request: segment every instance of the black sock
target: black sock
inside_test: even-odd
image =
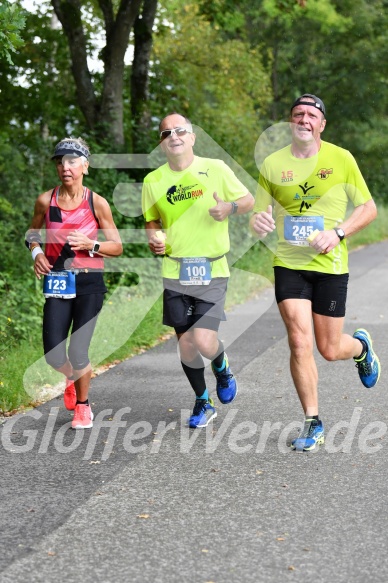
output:
[[[206,385],[204,371],[205,370],[204,363],[202,357],[198,354],[194,360],[189,363],[181,362],[182,367],[189,381],[189,382],[195,393],[197,398],[201,398],[206,389]]]
[[[81,401],[77,400],[76,402],[77,406],[79,404],[85,405],[89,405],[89,403],[88,399],[85,401]]]
[[[212,361],[216,368],[220,370],[223,365],[224,359],[224,346],[221,340],[219,340],[219,346],[217,351],[217,355]]]
[[[364,340],[360,339],[359,339],[362,344],[363,348],[362,352],[361,353],[358,357],[355,358],[360,359],[366,354],[368,348],[366,342]]]
[[[316,415],[306,415],[306,419],[311,419],[319,421],[319,416],[318,414]]]

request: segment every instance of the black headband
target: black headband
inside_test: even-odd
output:
[[[312,106],[320,110],[323,113],[324,117],[326,113],[325,109],[325,106],[322,100],[314,95],[310,94],[305,94],[296,99],[295,101],[291,107],[291,111],[298,105],[305,105]],[[307,97],[308,98],[314,101],[306,101]]]

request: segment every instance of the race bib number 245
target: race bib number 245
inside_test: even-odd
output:
[[[307,238],[316,229],[321,231],[324,230],[324,216],[295,216],[287,215],[284,219],[284,237],[287,242],[292,245],[303,246],[308,246]]]

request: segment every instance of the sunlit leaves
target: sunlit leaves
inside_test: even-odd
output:
[[[185,113],[212,136],[215,141],[241,161],[246,168],[252,162],[254,146],[260,127],[260,115],[271,99],[270,83],[261,61],[260,52],[251,48],[247,42],[238,38],[226,39],[223,31],[213,26],[205,17],[200,15],[196,2],[179,3],[175,2],[164,2],[161,16],[168,23],[154,37],[154,57],[152,86],[153,98],[157,103],[155,112],[160,117],[168,111],[176,109]]]
[[[14,4],[13,5],[6,1],[0,6],[0,59],[6,59],[10,65],[12,62],[11,53],[22,46],[24,42],[20,34],[21,30],[25,27],[25,19],[22,8]]]

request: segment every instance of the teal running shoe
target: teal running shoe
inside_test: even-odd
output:
[[[360,328],[355,331],[353,337],[364,342],[367,348],[365,355],[361,358],[354,358],[359,375],[361,381],[365,387],[370,388],[374,387],[377,383],[379,379],[381,368],[380,362],[372,347],[372,340],[370,334],[364,329]]]
[[[217,413],[213,401],[210,397],[209,400],[203,399],[196,399],[194,407],[193,412],[188,421],[189,427],[193,428],[202,427],[206,427],[212,419],[217,418]]]
[[[301,431],[299,436],[291,442],[291,448],[298,451],[310,451],[315,449],[316,445],[323,444],[324,442],[324,428],[323,424],[321,420],[311,419],[305,419],[304,425]]]
[[[228,358],[226,354],[224,356],[224,368],[220,371],[216,370],[212,362],[212,371],[216,378],[216,386],[217,394],[218,398],[222,404],[228,404],[232,402],[235,398],[237,394],[237,383],[235,378],[229,366]]]

